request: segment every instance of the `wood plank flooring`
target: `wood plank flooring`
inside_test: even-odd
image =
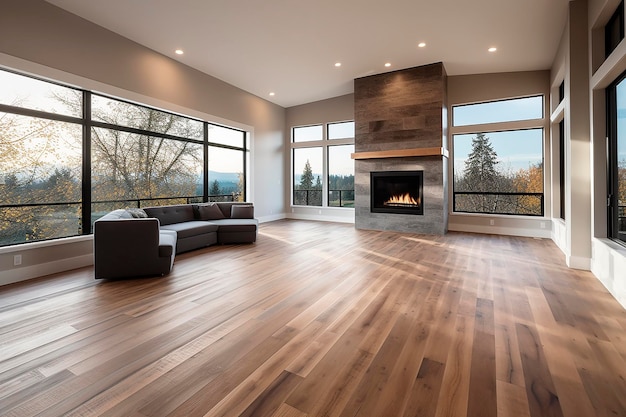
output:
[[[352,225],[287,220],[262,224],[257,243],[252,245],[216,246],[178,256],[172,274],[166,277],[116,281],[94,281],[91,267],[0,288],[0,416],[125,416],[409,417],[581,417],[626,416],[626,313],[591,273],[565,268],[563,255],[550,240],[456,233],[434,236],[355,230]]]

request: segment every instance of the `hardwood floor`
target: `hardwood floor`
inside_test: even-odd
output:
[[[177,256],[173,273],[167,277],[118,281],[94,281],[91,267],[0,288],[0,416],[317,416],[552,417],[626,416],[626,313],[591,273],[566,269],[563,255],[550,240],[454,233],[442,237],[356,230],[350,225],[285,220],[261,225],[258,242],[253,245],[217,246]]]

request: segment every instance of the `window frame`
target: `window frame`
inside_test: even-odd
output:
[[[355,143],[354,137],[349,138],[329,139],[329,126],[342,123],[354,123],[353,119],[336,121],[320,123],[297,125],[291,126],[290,173],[290,178],[291,191],[290,203],[291,207],[311,207],[341,209],[353,209],[353,207],[337,206],[329,206],[329,200],[330,193],[329,186],[329,157],[328,150],[330,146],[351,145]],[[317,206],[295,204],[295,194],[296,190],[295,175],[294,150],[304,148],[317,148],[322,147],[322,206]],[[310,127],[321,125],[322,137],[317,140],[295,142],[294,138],[296,129]]]
[[[619,162],[617,151],[618,151],[618,135],[617,110],[617,88],[619,84],[626,81],[626,70],[612,82],[606,89],[607,141],[606,145],[607,175],[607,237],[612,240],[621,245],[626,247],[626,231],[620,233],[619,228],[619,210],[620,208],[618,198],[619,174],[619,170],[618,166]]]
[[[456,214],[483,216],[516,216],[524,218],[530,218],[545,217],[547,203],[545,198],[546,188],[546,171],[545,166],[546,144],[546,129],[545,125],[546,113],[546,96],[542,93],[532,94],[481,101],[451,104],[452,121],[450,130],[451,140],[451,172],[452,178],[451,197],[451,213]],[[539,129],[542,133],[541,154],[542,176],[541,209],[540,214],[507,213],[495,212],[486,212],[464,211],[456,210],[456,194],[465,192],[456,192],[455,159],[455,149],[454,137],[458,135],[476,135],[480,133],[487,135],[491,133],[504,132],[510,132],[524,130],[532,130]],[[470,124],[462,125],[454,125],[454,108],[468,105],[488,103],[495,103],[532,97],[541,97],[541,118],[531,119],[512,120],[508,121]],[[520,194],[515,192],[507,193],[498,193],[498,195],[505,194],[515,195]],[[536,194],[540,193],[520,193],[525,195]]]

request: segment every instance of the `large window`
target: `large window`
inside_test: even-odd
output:
[[[331,123],[324,125],[318,125],[294,127],[292,131],[292,140],[293,192],[292,201],[293,205],[342,207],[354,207],[354,163],[350,156],[354,151],[354,121]]]
[[[616,82],[607,89],[608,107],[608,177],[608,203],[609,237],[626,243],[626,72]]]
[[[542,126],[543,110],[543,101],[541,96],[459,106],[453,107],[453,124],[456,128],[453,136],[454,156],[454,178],[453,207],[455,212],[459,212],[542,216],[544,212],[543,129],[539,127],[526,129],[506,130],[508,123],[527,119],[527,126]],[[474,130],[486,124],[485,130]],[[468,125],[470,130],[466,131],[463,127]],[[503,130],[492,130],[500,126]]]
[[[187,117],[0,70],[0,242],[0,246],[90,233],[93,221],[108,211],[125,207],[140,207],[212,200],[245,201],[248,148],[246,132],[212,124]]]

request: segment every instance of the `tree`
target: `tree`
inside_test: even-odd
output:
[[[303,171],[303,173],[300,180],[300,189],[303,190],[311,190],[313,187],[313,174],[311,166],[309,161],[307,158]]]
[[[136,134],[113,129],[93,128],[92,133],[92,187],[94,200],[141,199],[146,200],[170,197],[195,195],[197,189],[198,173],[202,166],[202,145],[189,142],[162,138],[155,135]],[[158,110],[116,101],[109,101],[106,106],[102,104],[93,107],[93,118],[113,125],[130,126],[142,130],[186,137],[198,137],[201,126],[198,122]],[[170,203],[179,202],[172,198],[166,202]]]
[[[472,149],[465,164],[464,172],[455,180],[455,191],[460,192],[476,192],[483,193],[503,191],[503,176],[497,172],[496,166],[499,163],[497,154],[493,148],[489,138],[483,133],[478,133],[472,140]],[[474,194],[458,195],[455,209],[462,211],[479,212],[499,212],[504,201],[500,196],[496,195]]]
[[[214,196],[216,196],[222,194],[218,180],[214,180],[209,191],[209,195]]]
[[[80,183],[73,180],[75,171],[80,173],[80,126],[39,118],[22,116],[10,113],[1,113],[0,121],[0,175],[5,179],[0,187],[0,204],[10,205],[0,211],[0,244],[4,245],[28,241],[73,235],[78,233],[78,205],[55,206],[47,205],[28,207],[20,207],[24,204],[42,203],[75,202],[80,201]],[[11,103],[19,108],[20,100]]]
[[[499,175],[496,169],[498,163],[497,154],[493,148],[488,137],[484,133],[479,133],[472,141],[472,150],[468,157],[463,174],[469,191],[479,191],[483,192],[494,191],[493,187],[497,182]]]
[[[312,191],[310,192],[309,205],[321,206],[322,204],[322,183],[320,177],[321,176],[317,176],[315,185],[312,187]]]
[[[528,169],[522,169],[518,171],[513,179],[513,183],[517,192],[530,193],[543,193],[543,164],[540,162],[536,164],[532,164]],[[542,200],[534,196],[518,196],[515,214],[526,214],[541,215],[542,211]]]

